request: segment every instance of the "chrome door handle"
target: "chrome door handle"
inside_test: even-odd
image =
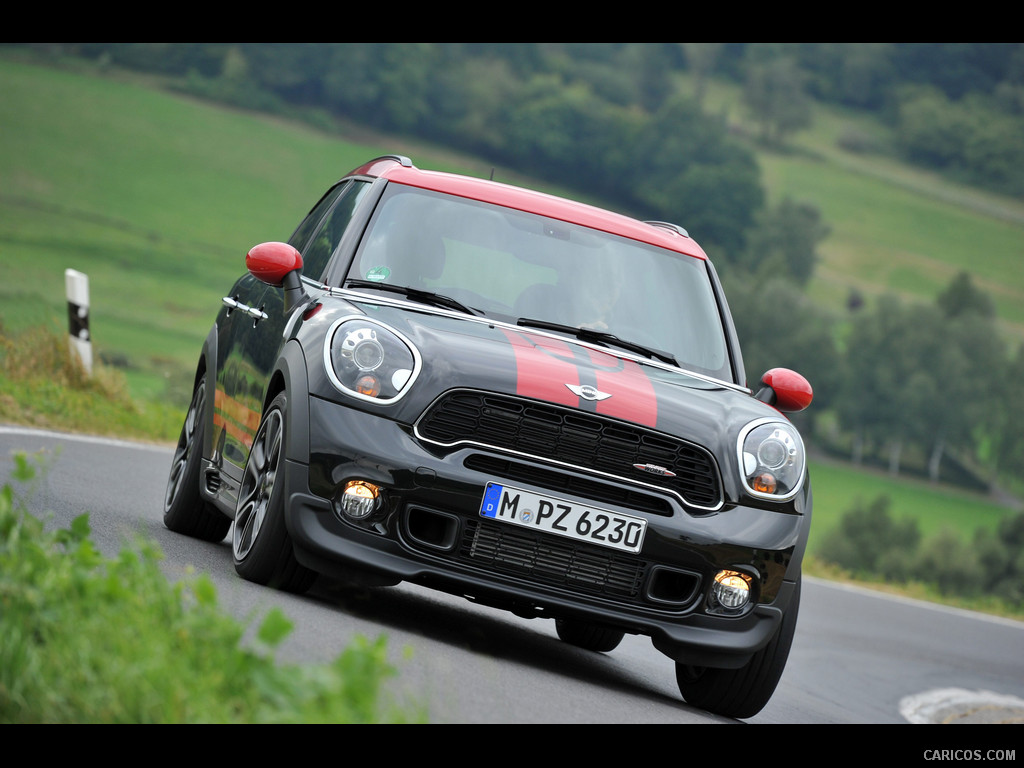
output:
[[[231,311],[237,310],[243,312],[256,320],[264,320],[268,319],[268,315],[261,310],[263,309],[248,306],[239,302],[235,299],[231,297],[224,297],[221,302]]]

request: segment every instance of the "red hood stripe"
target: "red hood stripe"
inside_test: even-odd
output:
[[[596,368],[597,389],[612,396],[597,402],[597,412],[609,416],[652,427],[657,425],[657,398],[651,380],[637,363],[610,355],[590,350],[591,358]]]
[[[567,387],[581,385],[581,373],[578,362],[574,357],[574,347],[566,342],[538,335],[522,334],[502,329],[515,351],[517,374],[517,394],[558,404],[580,408],[580,398]],[[591,364],[583,375],[587,382],[596,380],[596,388],[610,397],[596,402],[596,413],[652,427],[657,425],[657,400],[652,382],[637,363],[593,350],[588,350]]]
[[[572,358],[572,350],[567,343],[541,336],[529,336],[502,329],[515,351],[517,374],[517,394],[564,405],[578,406],[579,398],[568,389],[567,384],[579,385],[579,372]]]

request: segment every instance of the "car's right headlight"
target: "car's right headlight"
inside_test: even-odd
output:
[[[745,490],[754,496],[779,501],[791,498],[799,491],[803,483],[806,465],[805,450],[799,433],[790,422],[768,419],[763,419],[749,423],[741,432],[738,441],[740,467]]]
[[[421,358],[414,344],[393,328],[361,316],[350,316],[337,321],[327,333],[324,350],[324,363],[328,376],[334,385],[348,395],[380,404],[392,403],[402,397],[412,385],[420,370]]]

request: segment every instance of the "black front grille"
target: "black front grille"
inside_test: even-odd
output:
[[[641,602],[642,587],[649,564],[643,559],[602,550],[566,539],[542,535],[516,527],[469,520],[458,556],[477,565],[526,577],[533,581],[595,594],[628,602]]]
[[[701,594],[702,577],[697,569],[663,562],[568,537],[555,535],[528,527],[474,517],[465,518],[442,509],[411,505],[405,509],[402,524],[403,544],[423,555],[473,569],[477,574],[473,581],[482,586],[500,584],[531,585],[576,596],[586,596],[612,604],[646,610],[679,612],[690,609]]]
[[[447,445],[470,442],[555,461],[672,491],[688,504],[704,509],[713,509],[721,503],[722,495],[716,465],[710,453],[700,446],[631,424],[580,411],[531,400],[474,391],[456,391],[443,396],[425,413],[416,430],[423,439]],[[657,475],[635,468],[635,464],[656,466],[672,472],[674,476]]]

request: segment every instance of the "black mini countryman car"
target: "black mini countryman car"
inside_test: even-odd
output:
[[[675,661],[680,694],[692,705],[732,717],[751,717],[770,699],[785,666],[797,619],[803,555],[811,518],[811,496],[801,435],[783,414],[805,408],[813,395],[804,377],[786,369],[771,369],[755,390],[748,389],[733,322],[717,274],[703,250],[679,227],[661,222],[641,222],[586,205],[496,182],[416,169],[407,158],[388,155],[354,170],[322,197],[288,241],[259,244],[246,255],[247,272],[230,290],[199,355],[193,396],[170,471],[163,517],[170,530],[216,542],[230,532],[235,568],[246,579],[298,593],[318,577],[418,583],[528,616],[553,619],[562,640],[595,651],[611,651],[627,633],[649,636],[655,647]]]

